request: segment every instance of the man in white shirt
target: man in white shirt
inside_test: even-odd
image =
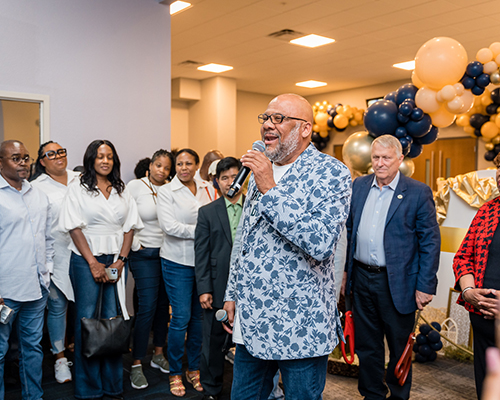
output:
[[[17,320],[20,360],[20,370],[23,399],[41,399],[43,394],[41,386],[43,353],[41,343],[43,331],[44,313],[48,295],[53,254],[53,240],[50,234],[51,221],[49,200],[45,194],[32,186],[27,180],[31,159],[26,148],[20,141],[9,140],[0,143],[0,296],[5,304],[13,310],[13,316],[7,324],[0,324],[0,398],[4,399],[4,372],[5,358],[8,348],[8,342],[14,321]]]

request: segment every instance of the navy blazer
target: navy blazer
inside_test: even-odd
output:
[[[405,314],[413,312],[417,309],[415,297],[416,290],[429,294],[435,294],[437,285],[437,271],[439,266],[440,246],[440,234],[432,192],[427,185],[400,174],[400,178],[388,211],[384,233],[384,245],[389,286],[394,305],[399,312]],[[348,240],[347,261],[346,267],[347,275],[346,295],[350,293],[352,286],[352,279],[353,257],[355,253],[356,235],[363,210],[374,176],[373,174],[357,178],[353,183],[352,202],[347,224]]]

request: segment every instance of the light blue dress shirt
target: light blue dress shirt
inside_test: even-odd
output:
[[[380,190],[375,175],[365,203],[356,236],[356,247],[354,257],[357,260],[365,264],[375,266],[385,266],[386,264],[384,245],[384,233],[387,214],[396,188],[399,182],[400,173],[399,170],[396,176],[389,185],[384,186]]]
[[[42,286],[48,290],[50,281],[50,274],[53,268],[52,260],[54,255],[53,245],[54,241],[51,235],[51,223],[50,204],[46,195],[41,190],[34,188],[27,180],[23,181],[21,191],[15,190],[0,174],[0,297],[21,302],[39,300],[42,296]]]

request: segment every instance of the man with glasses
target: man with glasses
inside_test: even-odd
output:
[[[32,186],[26,179],[29,175],[30,165],[32,161],[26,148],[20,141],[8,140],[0,143],[0,292],[1,302],[13,310],[13,316],[7,324],[0,323],[0,398],[4,399],[4,374],[5,358],[8,348],[8,342],[14,321],[17,320],[17,328],[20,358],[20,370],[23,399],[40,399],[44,395],[41,387],[43,354],[41,343],[43,330],[44,312],[47,300],[53,254],[53,240],[50,234],[51,219],[49,201],[45,194]]]
[[[233,255],[224,308],[232,325],[233,340],[236,345],[232,392],[232,398],[240,400],[253,399],[266,399],[273,388],[273,376],[280,369],[287,400],[316,400],[321,398],[325,383],[328,355],[336,346],[342,331],[336,303],[334,277],[334,256],[337,243],[348,216],[351,193],[351,179],[348,169],[336,159],[320,152],[310,143],[313,121],[312,108],[303,97],[293,94],[284,94],[270,101],[266,112],[258,117],[261,124],[261,135],[266,147],[264,154],[253,150],[246,153],[240,161],[253,171],[239,228],[240,235],[234,240]]]

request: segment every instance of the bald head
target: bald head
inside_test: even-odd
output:
[[[0,157],[1,157],[5,156],[7,148],[11,148],[10,147],[15,145],[16,144],[24,146],[24,145],[21,141],[17,140],[5,140],[7,141],[3,141],[0,145]]]
[[[311,105],[306,99],[299,95],[291,93],[283,94],[276,97],[269,103],[269,107],[273,106],[276,102],[284,106],[290,108],[290,116],[300,118],[305,120],[312,124],[314,119],[313,115],[313,111]]]

